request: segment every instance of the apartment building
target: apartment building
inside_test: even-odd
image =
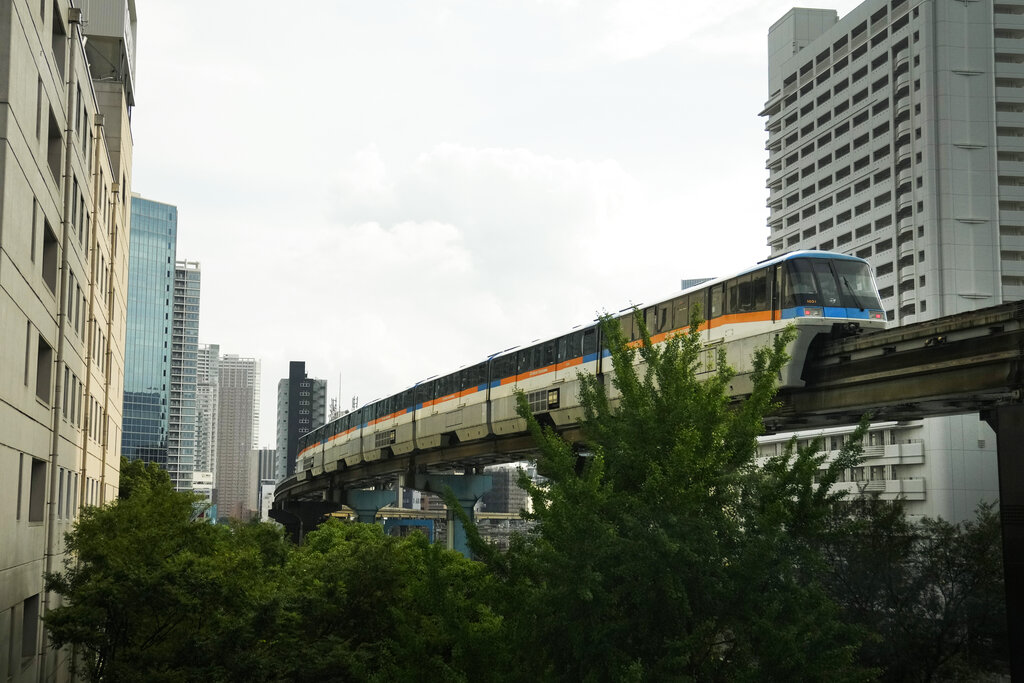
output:
[[[87,12],[75,2],[14,0],[0,4],[0,231],[0,678],[7,681],[68,680],[68,652],[50,650],[40,620],[59,598],[43,590],[43,572],[63,569],[65,535],[85,505],[101,505],[117,496],[120,454],[129,227],[128,201],[133,152],[129,112],[133,104],[135,9],[133,0],[93,0]]]
[[[769,97],[763,111],[767,129],[768,245],[772,256],[798,249],[834,250],[863,257],[872,264],[890,324],[899,325],[1017,300],[1024,296],[1024,2],[868,0],[840,19],[834,10],[794,8],[769,30]],[[978,500],[998,497],[994,433],[975,415],[918,421],[876,429],[898,444],[914,444],[911,454],[876,463],[869,456],[865,470],[890,492],[905,488],[910,514],[940,516],[954,521],[970,517]]]

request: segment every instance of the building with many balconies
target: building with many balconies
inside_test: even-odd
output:
[[[1024,5],[1017,2],[922,0],[868,0],[843,17],[827,9],[792,9],[769,29],[768,99],[763,111],[768,135],[768,244],[772,256],[796,249],[836,250],[862,257],[871,262],[890,324],[905,324],[1020,299],[1024,294]],[[931,419],[880,429],[902,443],[921,444],[907,460],[869,452],[859,483],[888,492],[903,490],[910,512],[957,521],[971,516],[978,500],[998,497],[994,433],[975,415]]]

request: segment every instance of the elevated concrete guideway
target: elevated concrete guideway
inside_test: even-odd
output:
[[[1024,680],[1024,401],[1024,302],[1016,302],[844,339],[825,340],[813,346],[804,369],[805,388],[780,391],[781,408],[765,420],[769,430],[786,431],[855,423],[868,411],[874,420],[911,420],[934,416],[980,412],[997,433],[1004,560],[1013,672]],[[340,510],[346,490],[367,487],[386,488],[401,479],[410,483],[423,476],[461,471],[476,475],[484,465],[522,460],[536,449],[532,437],[519,435],[429,450],[363,464],[347,469],[319,473],[302,472],[279,483],[272,514],[279,520],[302,518],[305,529],[331,505]],[[582,436],[576,427],[562,432],[569,441],[579,441]]]

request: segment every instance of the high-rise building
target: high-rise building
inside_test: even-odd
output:
[[[260,379],[260,360],[228,354],[220,356],[217,370],[219,395],[217,421],[217,457],[214,496],[219,518],[250,519],[257,511],[255,484],[256,466],[252,453],[259,431]]]
[[[128,459],[155,463],[168,472],[176,490],[191,490],[196,430],[195,396],[199,316],[200,264],[176,259],[178,209],[173,205],[146,199],[135,193],[131,201],[132,220],[127,321],[125,394],[125,424],[121,450]]]
[[[256,482],[259,519],[263,521],[270,521],[269,513],[273,503],[274,494],[276,487],[276,476],[278,461],[275,449],[263,449],[255,450],[255,458],[257,463]]]
[[[197,375],[201,269],[198,263],[187,261],[176,261],[172,308],[170,389],[169,400],[168,470],[177,489],[192,489],[196,444],[197,418]]]
[[[277,432],[277,453],[278,463],[276,479],[280,480],[296,472],[297,443],[300,436],[325,423],[326,415],[326,380],[309,378],[306,373],[304,361],[291,361],[289,365],[289,378],[279,380],[278,389]]]
[[[767,117],[769,244],[772,256],[795,249],[837,250],[862,257],[871,262],[891,324],[905,324],[1019,299],[1024,293],[1024,80],[1020,54],[1024,53],[1024,34],[1018,5],[982,2],[868,0],[840,19],[833,9],[792,9],[769,30],[769,98],[761,115]],[[911,489],[907,512],[960,520],[971,516],[978,500],[998,497],[994,433],[975,415],[924,420],[877,430],[885,448],[865,462],[869,483],[889,498]]]
[[[6,681],[60,680],[67,674],[70,651],[50,649],[41,620],[58,599],[44,591],[43,572],[63,569],[64,538],[84,505],[100,505],[116,498],[119,472],[130,217],[126,200],[130,193],[132,146],[129,112],[133,102],[135,8],[133,0],[93,0],[89,18],[76,3],[15,0],[0,5],[0,205],[0,678]],[[100,67],[97,52],[117,57]]]
[[[217,462],[217,420],[219,396],[218,381],[219,345],[213,344],[201,344],[197,350],[196,387],[196,423],[195,456],[193,478],[211,482],[208,491],[204,490],[211,502]]]
[[[528,463],[513,463],[490,466],[484,469],[484,473],[492,478],[492,486],[480,499],[481,509],[489,512],[512,513],[517,514],[522,510],[530,510],[531,501],[525,490],[519,487],[518,482],[520,469],[524,469],[532,476],[536,476],[536,466]]]
[[[122,437],[122,454],[129,459],[155,463],[168,470],[169,401],[172,299],[177,231],[177,209],[173,206],[133,195],[131,199],[131,225],[125,372],[124,415],[124,431]]]

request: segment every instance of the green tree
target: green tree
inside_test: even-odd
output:
[[[515,540],[505,556],[492,552],[470,528],[472,546],[500,578],[497,603],[506,620],[506,635],[523,656],[523,680],[857,680],[868,675],[852,663],[860,632],[843,624],[839,611],[822,589],[820,576],[825,567],[817,548],[835,498],[827,486],[858,457],[853,447],[828,466],[812,449],[792,450],[759,464],[755,438],[763,431],[762,418],[772,409],[778,374],[794,331],[778,333],[772,347],[757,352],[751,395],[735,406],[726,393],[734,374],[719,353],[716,373],[702,382],[696,376],[704,351],[696,331],[653,347],[645,331],[643,345],[635,350],[626,345],[617,322],[606,318],[602,326],[615,370],[612,381],[622,397],[611,401],[603,378],[583,375],[580,397],[584,410],[585,452],[579,452],[550,429],[541,429],[523,399],[519,407],[538,443],[537,466],[548,483],[539,486],[520,478],[533,500],[535,532]],[[826,468],[821,488],[813,480],[820,468]]]
[[[109,506],[85,509],[65,541],[69,555],[63,571],[46,576],[47,589],[61,594],[64,604],[46,615],[47,628],[54,646],[73,645],[83,674],[90,680],[121,681],[168,681],[219,678],[218,672],[244,670],[251,658],[260,635],[253,630],[254,617],[275,600],[274,569],[287,556],[284,537],[273,529],[217,526],[197,520],[198,496],[174,491],[166,474],[152,466],[123,462],[121,497]]]
[[[507,659],[501,634],[501,621],[485,604],[492,583],[485,567],[430,542],[419,532],[405,539],[388,537],[378,525],[343,523],[335,520],[326,522],[308,535],[288,563],[289,587],[275,648],[283,681],[403,681],[410,680],[483,681],[501,678]]]
[[[907,520],[901,503],[869,499],[849,505],[849,516],[835,518],[835,526],[825,550],[832,569],[828,587],[850,621],[862,625],[876,635],[859,653],[863,662],[880,670],[882,681],[960,680],[1007,672],[1007,647],[1005,600],[1002,572],[1000,520],[992,505],[980,505],[974,520],[958,524],[926,518],[916,523]]]

